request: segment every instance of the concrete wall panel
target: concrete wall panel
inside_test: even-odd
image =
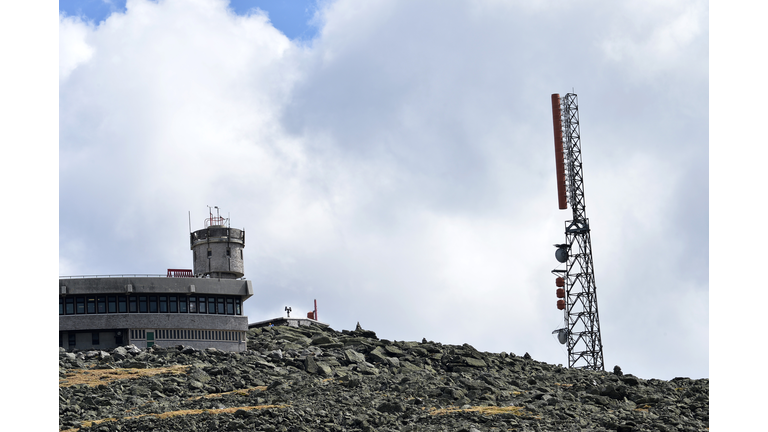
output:
[[[170,329],[229,330],[248,331],[248,318],[244,316],[196,314],[164,314],[135,313],[131,314],[105,314],[83,315],[59,315],[59,331],[73,331],[93,329],[114,329],[147,328]]]

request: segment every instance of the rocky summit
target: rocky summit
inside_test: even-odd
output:
[[[526,354],[480,352],[469,345],[446,345],[431,341],[410,342],[379,339],[374,332],[358,327],[353,331],[338,331],[318,326],[298,327],[278,326],[248,331],[247,352],[233,353],[212,349],[198,350],[183,346],[141,349],[131,346],[105,351],[69,352],[59,349],[59,430],[85,431],[463,431],[699,431],[709,429],[709,379],[676,378],[669,381],[636,377],[616,367],[611,371],[593,371],[567,368],[537,361]]]

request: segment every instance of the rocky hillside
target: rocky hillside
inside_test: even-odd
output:
[[[236,353],[178,347],[140,349],[130,346],[110,351],[60,352],[59,413],[60,430],[103,431],[446,431],[707,431],[709,420],[709,379],[678,378],[668,381],[641,378],[622,373],[573,370],[536,361],[527,355],[479,352],[469,345],[455,346],[430,341],[408,342],[378,339],[374,332],[360,329],[338,332],[328,328],[279,326],[249,331],[248,352]]]

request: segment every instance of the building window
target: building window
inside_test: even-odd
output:
[[[208,313],[211,314],[215,314],[217,313],[216,308],[216,298],[214,297],[209,297],[208,300]]]
[[[138,312],[137,299],[136,297],[132,296],[130,297],[129,298],[129,313],[136,313]]]
[[[145,296],[139,296],[139,301],[138,299],[139,307],[139,312],[142,313],[147,313],[147,297]]]
[[[68,333],[68,346],[71,348],[75,346],[76,344],[76,334],[72,333]]]
[[[92,332],[92,345],[99,345],[99,333],[97,332]]]
[[[107,298],[108,304],[108,313],[116,313],[117,311],[117,301],[115,296],[110,296]]]
[[[235,299],[235,314],[237,315],[241,315],[241,300],[239,299]]]
[[[226,250],[226,255],[227,257],[231,257],[231,250],[228,246]]]
[[[158,311],[158,305],[157,296],[149,296],[149,312],[152,313],[157,313]]]
[[[168,312],[167,303],[167,297],[165,296],[160,296],[159,299],[159,312],[162,313],[166,313]]]
[[[75,298],[71,297],[67,297],[65,300],[66,309],[65,311],[67,315],[71,315],[75,313]]]
[[[234,299],[230,298],[228,298],[226,299],[227,313],[229,315],[233,315],[234,313]]]
[[[106,313],[106,297],[97,297],[98,314],[99,313],[101,314]]]
[[[189,299],[189,312],[192,313],[196,313],[197,311],[197,297],[195,296],[191,296]]]
[[[206,308],[205,297],[199,297],[198,302],[198,312],[202,314],[205,314],[206,312]]]
[[[118,298],[118,312],[121,313],[126,313],[127,311],[127,298],[122,296]]]
[[[187,298],[185,297],[180,297],[179,300],[179,312],[182,313],[187,313]]]
[[[212,252],[209,248],[207,251],[207,257],[210,259],[212,255]]]
[[[177,313],[178,311],[177,306],[177,297],[175,296],[170,296],[169,299],[169,312],[172,313]]]
[[[59,300],[59,314],[62,315],[64,314],[64,299],[60,297]]]
[[[95,297],[91,297],[87,299],[87,312],[88,314],[92,314],[96,313],[96,301]]]
[[[85,298],[83,297],[77,297],[76,299],[77,305],[76,310],[77,314],[84,314],[85,312]]]

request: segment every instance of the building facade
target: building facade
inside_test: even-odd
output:
[[[63,277],[59,278],[59,324],[60,348],[86,350],[94,349],[109,350],[119,346],[131,344],[140,347],[184,345],[202,349],[211,347],[228,351],[245,351],[248,320],[243,308],[244,302],[253,295],[252,282],[243,278],[243,249],[245,245],[245,231],[228,227],[228,219],[212,216],[205,221],[206,228],[190,233],[190,247],[193,252],[193,270],[169,270],[165,278],[160,275],[146,276]]]

